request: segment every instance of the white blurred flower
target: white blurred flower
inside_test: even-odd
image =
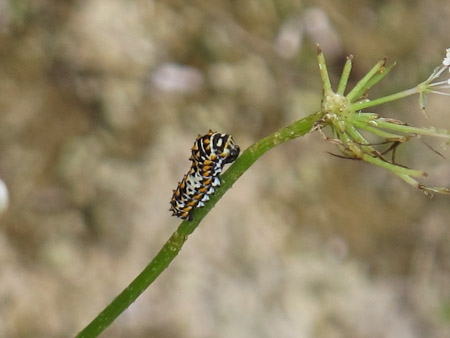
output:
[[[9,195],[7,187],[3,180],[0,179],[0,214],[4,212],[8,208],[9,204]]]
[[[304,25],[302,18],[297,16],[292,17],[287,19],[281,26],[275,40],[274,45],[275,50],[278,55],[286,59],[293,58],[297,55],[302,44],[303,43]]]
[[[340,37],[325,11],[318,7],[312,6],[302,11],[302,15],[294,14],[288,17],[281,26],[276,37],[274,44],[275,52],[281,57],[287,59],[294,58],[299,52],[302,46],[305,35],[311,40],[323,46],[324,51],[329,57],[334,58],[341,56],[343,50]]]
[[[447,48],[446,51],[446,56],[443,60],[443,65],[448,67],[449,65],[450,67],[450,48]]]
[[[151,77],[151,81],[154,86],[160,90],[168,92],[191,93],[195,92],[201,89],[204,81],[202,73],[199,69],[189,66],[181,65],[173,63],[166,63],[161,66],[152,72]]]

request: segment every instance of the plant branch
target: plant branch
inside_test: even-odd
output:
[[[391,102],[412,95],[419,93],[416,87],[404,91],[387,96],[372,100],[366,100],[358,102],[352,104],[352,110],[356,111],[360,110],[379,105],[385,103]]]
[[[76,336],[78,338],[96,337],[104,330],[124,311],[139,297],[168,266],[173,259],[177,256],[188,237],[197,227],[201,220],[206,216],[225,193],[244,172],[260,157],[266,152],[275,146],[279,144],[298,137],[303,136],[309,132],[317,121],[322,117],[322,113],[316,112],[283,128],[272,134],[262,139],[245,150],[242,154],[221,177],[221,185],[211,197],[210,201],[206,203],[204,208],[199,208],[194,211],[194,217],[193,221],[183,221],[155,257],[135,279],[131,284],[118,295],[97,317]]]

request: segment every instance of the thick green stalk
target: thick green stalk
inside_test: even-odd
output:
[[[221,177],[221,185],[211,197],[210,201],[203,208],[195,210],[193,222],[183,221],[178,228],[164,245],[160,251],[154,258],[126,289],[125,289],[85,328],[77,335],[78,338],[85,337],[96,337],[105,329],[124,311],[138,298],[167,267],[173,259],[177,256],[188,237],[197,227],[201,221],[239,177],[261,156],[276,145],[304,135],[310,131],[316,121],[320,119],[322,115],[319,111],[307,117],[293,123],[264,138],[246,149],[238,159],[233,164]]]

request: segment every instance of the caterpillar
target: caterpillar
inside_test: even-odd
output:
[[[235,161],[240,153],[240,149],[231,135],[218,133],[210,130],[204,137],[199,134],[192,148],[192,153],[189,159],[192,163],[190,170],[188,172],[178,184],[177,188],[173,191],[173,195],[170,202],[171,206],[169,210],[173,212],[173,216],[176,216],[184,220],[192,221],[193,210],[197,207],[203,207],[205,202],[209,200],[210,195],[214,193],[216,187],[220,185],[220,180],[219,176],[223,169],[224,165]]]

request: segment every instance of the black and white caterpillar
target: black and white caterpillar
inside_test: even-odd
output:
[[[239,146],[235,144],[232,136],[227,134],[222,134],[210,131],[204,136],[199,135],[195,141],[190,159],[192,165],[189,171],[179,183],[177,188],[173,191],[173,195],[170,202],[173,215],[185,220],[191,221],[193,210],[197,207],[203,207],[205,202],[209,200],[209,196],[214,193],[215,187],[220,185],[220,175],[225,164],[234,162],[237,158],[240,152]]]

